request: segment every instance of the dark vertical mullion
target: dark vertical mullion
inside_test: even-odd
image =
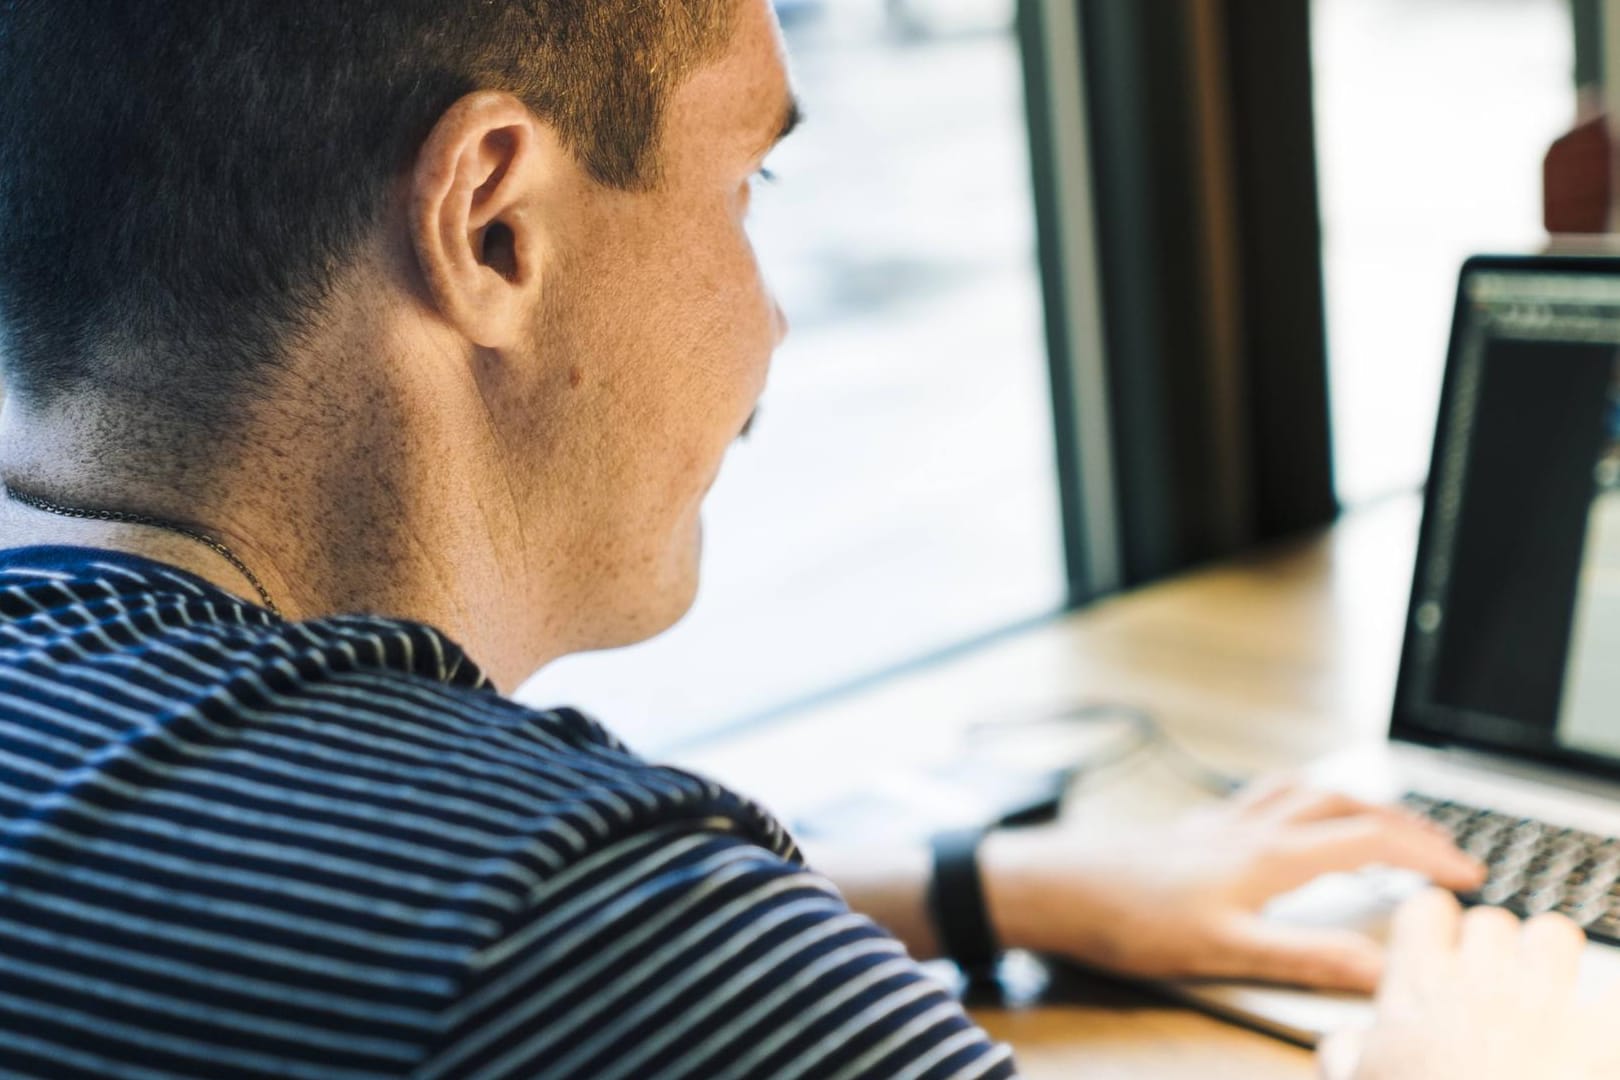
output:
[[[1246,288],[1244,294],[1256,535],[1266,538],[1287,535],[1331,522],[1338,512],[1333,473],[1319,191],[1316,165],[1309,4],[1274,4],[1267,0],[1231,0],[1228,23],[1239,216],[1244,225],[1240,241]]]
[[[1100,592],[1090,568],[1086,544],[1087,520],[1083,489],[1079,419],[1074,404],[1078,387],[1070,357],[1075,342],[1070,331],[1065,294],[1066,274],[1061,255],[1057,160],[1051,133],[1053,129],[1049,48],[1041,8],[1042,0],[1019,0],[1016,17],[1023,68],[1034,209],[1037,223],[1037,256],[1042,288],[1045,334],[1048,353],[1053,426],[1068,587],[1067,606],[1073,610]]]
[[[1017,12],[1024,66],[1032,172],[1050,368],[1056,451],[1060,476],[1071,608],[1116,590],[1122,586],[1114,470],[1113,422],[1110,414],[1103,303],[1100,291],[1091,152],[1078,11],[1071,0],[1022,0]]]
[[[1327,522],[1337,513],[1333,490],[1307,5],[1254,0],[1024,0],[1020,10],[1059,459],[1073,603],[1103,592],[1086,540],[1106,535],[1118,543],[1113,580],[1119,587],[1143,583],[1262,541]],[[1088,259],[1099,312],[1090,327],[1103,368],[1083,371],[1073,314],[1074,207],[1063,205],[1075,182],[1074,161],[1058,162],[1066,123],[1084,133]],[[1065,92],[1085,107],[1062,117],[1052,106],[1062,62],[1077,68]],[[1048,40],[1056,12],[1079,17],[1063,31],[1078,38],[1078,56],[1062,51],[1076,42]],[[1106,498],[1095,498],[1098,463],[1110,469]]]
[[[1180,3],[1119,3],[1112,0],[1085,0],[1081,3],[1096,171],[1099,246],[1107,317],[1110,382],[1126,580],[1135,583],[1151,580],[1218,552],[1218,487],[1209,454],[1211,377],[1207,369],[1206,296],[1202,287],[1195,142],[1190,95],[1186,12]]]
[[[1110,406],[1115,425],[1116,483],[1122,494],[1120,516],[1125,578],[1132,583],[1142,580],[1153,568],[1171,558],[1179,518],[1171,484],[1144,474],[1143,464],[1158,457],[1165,438],[1163,410],[1158,405],[1164,396],[1163,374],[1151,359],[1163,353],[1160,332],[1161,317],[1143,280],[1151,280],[1157,227],[1150,207],[1152,192],[1150,137],[1145,128],[1150,90],[1141,77],[1138,4],[1082,1],[1083,55],[1089,97],[1103,295],[1108,315],[1106,334],[1110,364]]]
[[[1574,78],[1577,89],[1602,86],[1605,80],[1603,9],[1602,0],[1571,0],[1574,43]]]

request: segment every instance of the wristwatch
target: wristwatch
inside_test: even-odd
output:
[[[933,871],[928,890],[928,903],[942,951],[971,977],[993,973],[1001,951],[987,911],[977,855],[986,830],[975,827],[947,831],[935,835],[931,841]]]

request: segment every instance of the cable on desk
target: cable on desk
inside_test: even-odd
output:
[[[1194,785],[1213,794],[1224,796],[1231,794],[1248,783],[1246,778],[1213,767],[1177,742],[1149,710],[1126,703],[1099,701],[1084,701],[1033,714],[984,720],[969,725],[965,732],[969,744],[992,745],[998,737],[1045,726],[1066,727],[1124,721],[1132,728],[1132,736],[1122,748],[1104,755],[1088,754],[1057,768],[1065,783],[1070,783],[1085,774],[1107,770],[1152,752],[1161,754],[1165,763]]]
[[[963,785],[971,791],[975,782],[989,779],[988,792],[976,791],[985,801],[983,827],[1008,827],[1043,823],[1058,817],[1065,797],[1079,778],[1102,774],[1151,754],[1197,788],[1224,797],[1245,784],[1244,778],[1214,768],[1173,740],[1150,711],[1124,702],[1083,701],[1025,715],[999,716],[967,725],[959,749],[944,766],[918,772],[913,779],[925,779],[939,786]],[[803,836],[838,836],[848,831],[851,816],[906,813],[906,797],[869,793],[844,796],[796,816],[792,831]],[[1123,724],[1122,737],[1063,755],[1050,740],[1036,740],[1030,747],[1036,761],[1013,764],[993,760],[999,748],[1004,755],[1015,738],[1048,729],[1055,734],[1108,724]]]

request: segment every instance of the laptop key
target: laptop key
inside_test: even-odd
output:
[[[1620,914],[1612,910],[1586,927],[1588,936],[1596,940],[1607,942],[1613,944],[1620,944]]]
[[[1525,918],[1552,911],[1567,916],[1581,926],[1592,940],[1620,944],[1620,837],[1612,837],[1413,793],[1402,799],[1403,805],[1444,825],[1463,849],[1486,863],[1489,875],[1479,890],[1460,897],[1465,903],[1499,905]]]

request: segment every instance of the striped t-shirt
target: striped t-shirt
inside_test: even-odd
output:
[[[36,548],[0,553],[0,1076],[227,1077],[955,1078],[1011,1076],[1012,1064],[886,933],[850,910],[827,882],[807,869],[783,828],[754,804],[697,775],[643,762],[594,722],[571,710],[532,711],[501,697],[455,644],[426,626],[362,615],[287,623],[190,575],[148,560],[88,549]]]

